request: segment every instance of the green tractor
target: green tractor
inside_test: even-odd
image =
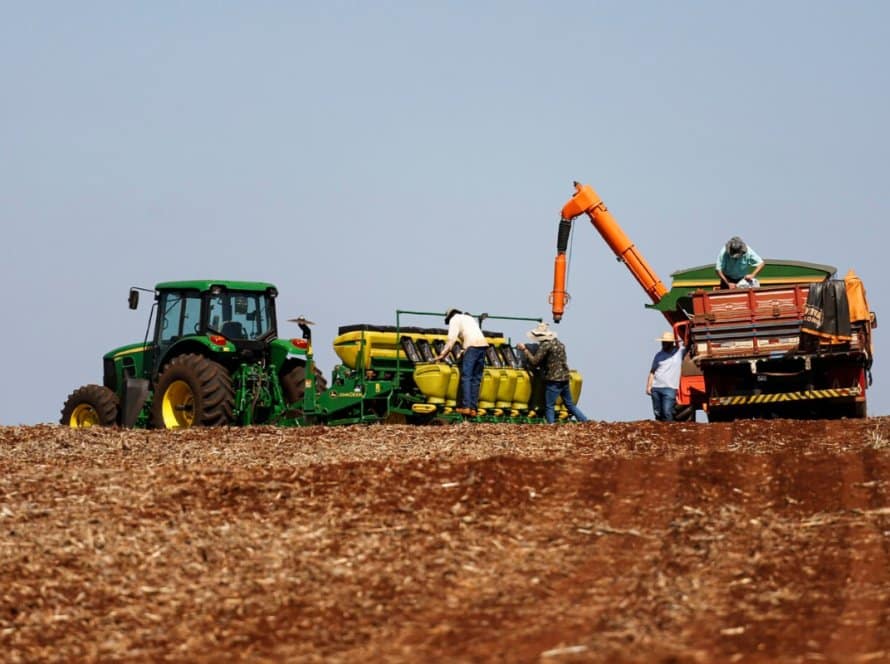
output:
[[[275,305],[277,289],[270,283],[237,281],[194,280],[159,283],[153,292],[155,299],[144,342],[116,348],[103,356],[103,385],[86,385],[69,394],[61,413],[61,423],[72,427],[107,426],[170,428],[263,424],[300,425],[313,418],[306,416],[314,410],[316,390],[325,390],[324,379],[314,365],[307,321],[296,319],[303,331],[303,339],[279,339]],[[129,296],[130,309],[138,308],[139,292],[147,289],[131,288]]]

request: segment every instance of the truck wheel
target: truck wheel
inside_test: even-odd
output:
[[[230,374],[222,365],[198,354],[184,354],[175,358],[164,368],[159,377],[152,405],[152,419],[154,427],[171,429],[198,426],[224,426],[233,423],[234,393]]]
[[[118,423],[119,404],[118,397],[113,391],[106,387],[98,385],[87,385],[77,389],[68,396],[62,409],[60,423],[75,428],[79,428],[95,426],[112,426]]]
[[[693,406],[689,405],[674,408],[674,421],[682,422],[695,421],[695,410]]]

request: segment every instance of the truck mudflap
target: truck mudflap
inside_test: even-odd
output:
[[[854,387],[808,390],[778,393],[711,397],[708,402],[709,408],[785,402],[794,402],[829,399],[833,399],[857,397],[863,394],[863,390],[859,385]]]

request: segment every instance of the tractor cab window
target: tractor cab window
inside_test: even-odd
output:
[[[160,346],[168,346],[177,341],[180,337],[197,333],[200,327],[201,298],[199,293],[177,292],[166,292],[161,294],[159,301],[160,311],[159,319],[158,342]]]
[[[267,294],[254,292],[235,292],[227,291],[210,295],[209,301],[209,328],[232,340],[255,340],[264,337],[273,328],[272,307]]]

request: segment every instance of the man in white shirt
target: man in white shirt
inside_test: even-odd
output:
[[[683,358],[685,353],[685,348],[681,340],[675,347],[675,340],[673,331],[667,331],[657,341],[661,342],[662,348],[654,356],[648,376],[645,393],[651,397],[655,419],[659,421],[674,421],[674,411],[680,382]]]
[[[445,358],[459,339],[464,350],[461,360],[460,377],[461,381],[460,404],[455,410],[462,415],[473,417],[477,415],[479,392],[484,368],[485,350],[489,345],[478,323],[474,317],[455,308],[451,308],[446,311],[445,322],[448,326],[447,342],[440,353],[434,360],[438,362]]]

